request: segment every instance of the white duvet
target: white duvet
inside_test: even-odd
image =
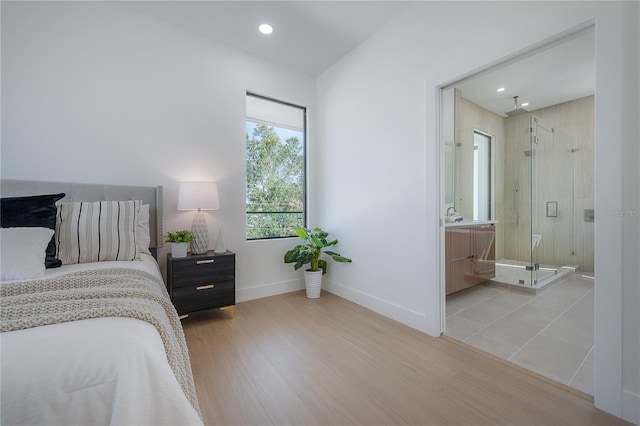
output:
[[[203,424],[200,418],[185,396],[168,363],[161,337],[153,325],[132,318],[110,317],[62,323],[2,333],[0,337],[0,364],[1,402],[0,421],[2,425],[191,425]],[[128,266],[159,274],[158,265],[152,257],[144,255],[141,261],[126,262]],[[47,271],[47,277],[95,266],[97,265],[71,265]],[[97,267],[123,266],[123,262],[101,262]]]

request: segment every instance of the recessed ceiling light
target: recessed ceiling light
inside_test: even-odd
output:
[[[273,28],[271,25],[267,24],[261,24],[259,27],[259,31],[264,34],[270,34],[273,32]]]
[[[524,107],[529,105],[529,103],[527,102],[523,103],[522,102],[521,106]]]
[[[500,88],[499,89],[498,87],[497,92],[501,92],[505,91],[505,88],[503,87]]]

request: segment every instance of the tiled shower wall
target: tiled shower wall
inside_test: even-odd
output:
[[[576,150],[573,161],[574,187],[574,264],[579,266],[581,271],[594,272],[594,222],[584,222],[584,209],[594,209],[594,96],[589,96],[575,100],[533,111],[545,124],[559,129],[573,139],[573,145]],[[474,128],[482,130],[495,136],[494,145],[494,160],[496,164],[494,178],[494,199],[496,226],[496,259],[505,258],[505,247],[504,228],[515,216],[505,196],[510,184],[507,178],[510,174],[506,168],[515,163],[506,159],[505,144],[509,143],[508,126],[503,118],[462,97],[456,89],[456,116],[455,120],[456,136],[456,163],[455,186],[456,207],[464,217],[469,217],[472,207],[470,203],[472,183],[471,168],[458,166],[470,163],[472,152],[468,148]],[[526,121],[526,116],[515,118],[521,118]],[[520,208],[528,208],[523,204]]]

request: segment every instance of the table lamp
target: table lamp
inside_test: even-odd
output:
[[[185,182],[181,182],[179,186],[178,203],[178,210],[197,210],[193,220],[191,231],[194,235],[195,239],[191,244],[191,252],[194,254],[203,254],[207,252],[209,247],[209,235],[203,210],[219,210],[219,205],[218,188],[216,182],[190,181]]]

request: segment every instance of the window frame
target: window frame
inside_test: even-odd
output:
[[[303,221],[303,227],[307,227],[308,217],[307,204],[308,206],[307,180],[307,107],[285,101],[267,96],[258,94],[250,91],[246,91],[245,96],[245,103],[247,97],[252,97],[302,110],[303,118],[303,127],[302,146],[303,166],[302,170],[303,176],[303,207],[302,211]],[[296,234],[284,236],[277,236],[254,238],[248,238],[247,217],[248,214],[246,200],[247,182],[246,159],[245,162],[245,241],[258,241],[273,240],[289,238],[297,238]],[[246,124],[249,121],[245,110],[245,136],[246,134]],[[263,123],[271,125],[274,124],[263,121]],[[265,212],[268,213],[283,213],[281,212]],[[245,159],[247,148],[245,145]]]
[[[484,189],[488,192],[486,199],[487,218],[478,219],[476,216],[476,209],[480,210],[478,203],[475,202],[476,195],[475,187],[473,193],[474,200],[473,207],[474,212],[472,216],[474,220],[492,220],[494,217],[494,197],[495,193],[494,182],[494,135],[474,127],[473,132],[474,160],[474,168],[473,173],[474,179],[474,188],[478,183],[476,177],[477,177],[476,162],[476,153],[479,149],[476,143],[476,136],[482,137],[486,142],[486,157],[488,164],[486,164],[486,185]]]

